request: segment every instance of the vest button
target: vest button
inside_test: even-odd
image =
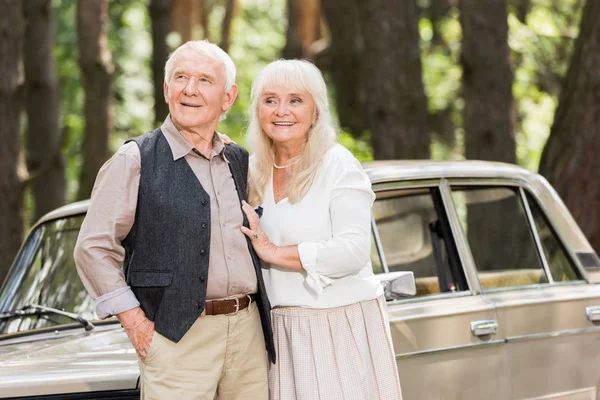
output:
[[[202,229],[203,228],[207,228],[207,224],[208,223],[204,222],[202,223],[201,224]]]
[[[207,204],[207,200],[206,199],[202,199],[201,202],[202,205],[206,205]]]
[[[203,303],[202,302],[198,302],[197,305],[197,306],[199,309],[203,308]]]
[[[200,281],[203,282],[205,281],[206,277],[203,275],[202,274],[199,278]]]
[[[201,249],[200,252],[201,255],[205,255],[206,253],[207,252],[203,249]]]

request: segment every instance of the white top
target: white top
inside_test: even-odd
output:
[[[373,273],[370,258],[371,234],[371,208],[375,197],[369,179],[356,158],[343,146],[337,145],[327,152],[309,191],[299,203],[291,204],[286,197],[275,205],[272,187],[272,176],[265,189],[262,207],[261,227],[273,243],[278,246],[297,245],[302,264],[306,272],[296,272],[263,262],[263,275],[268,295],[272,306],[300,306],[312,308],[325,308],[336,307],[376,298],[383,294],[383,287]]]

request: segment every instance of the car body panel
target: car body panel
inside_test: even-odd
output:
[[[504,335],[501,329],[495,334],[483,339],[472,335],[470,328],[470,322],[497,319],[495,308],[482,300],[479,296],[467,295],[447,295],[435,300],[404,304],[400,302],[387,304],[391,330],[404,397],[408,399],[414,398],[447,399],[511,399],[510,375],[504,348]],[[468,376],[469,386],[455,384],[459,381],[465,381]],[[424,387],[428,389],[425,397],[423,392]]]
[[[574,284],[541,288],[485,293],[481,296],[497,308],[500,322],[507,340],[506,348],[515,398],[528,398],[540,395],[540,391],[547,395],[579,390],[583,387],[593,387],[598,384],[600,361],[600,324],[589,321],[586,316],[586,307],[600,306],[600,289],[597,285]]]
[[[27,386],[27,395],[49,395],[53,394],[132,389],[136,388],[139,375],[138,358],[123,329],[118,323],[96,327],[93,331],[87,332],[81,328],[75,328],[63,331],[51,331],[37,335],[29,335],[25,337],[7,338],[0,340],[0,398],[24,396],[23,387]]]

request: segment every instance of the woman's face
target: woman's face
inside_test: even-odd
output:
[[[305,142],[310,128],[316,121],[316,110],[315,103],[311,95],[307,92],[289,88],[285,86],[272,86],[267,88],[259,98],[258,109],[258,114],[261,127],[268,137],[272,139],[277,145],[297,146],[301,143]]]

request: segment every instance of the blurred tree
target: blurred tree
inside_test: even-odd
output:
[[[3,281],[23,238],[24,221],[23,216],[23,177],[19,168],[21,149],[20,121],[22,109],[22,92],[23,76],[22,53],[24,24],[21,0],[0,0],[0,9],[4,10],[0,15],[0,200],[0,282]]]
[[[427,10],[427,14],[431,22],[431,26],[432,34],[431,41],[434,46],[442,48],[443,52],[449,53],[450,50],[441,32],[441,25],[443,21],[447,16],[449,12],[458,0],[431,0],[430,6]]]
[[[430,157],[429,148],[430,141],[427,126],[427,101],[423,87],[419,29],[418,31],[419,12],[415,0],[373,0],[357,2],[361,22],[364,51],[361,58],[361,75],[364,81],[367,122],[371,133],[374,159],[425,159]]]
[[[526,19],[527,15],[532,7],[531,0],[509,0],[509,6],[513,8],[518,19],[522,23],[526,23]]]
[[[460,19],[462,27],[462,45],[461,62],[463,69],[463,79],[464,107],[463,118],[465,133],[465,158],[508,162],[516,163],[516,147],[514,133],[514,101],[512,93],[513,76],[510,63],[508,41],[507,0],[460,0]]]
[[[514,102],[512,92],[513,77],[509,57],[507,0],[461,0],[459,5],[462,34],[461,62],[463,69],[463,92],[464,100],[463,121],[465,133],[465,155],[467,159],[477,159],[516,163],[516,148],[513,123],[514,113]],[[478,268],[487,269],[493,264],[493,258],[509,250],[514,254],[519,254],[519,245],[524,242],[519,237],[519,210],[509,202],[497,201],[484,208],[477,204],[469,205],[467,210],[468,236],[472,248],[488,249],[478,254]],[[481,237],[480,232],[485,224],[495,226],[505,226],[505,229],[489,231],[488,237]]]
[[[237,0],[225,0],[225,14],[223,19],[221,35],[220,47],[226,52],[230,51],[229,50],[231,39],[231,28],[233,19],[237,11]]]
[[[356,0],[322,0],[321,5],[330,33],[330,46],[315,58],[315,62],[321,69],[330,73],[332,82],[335,88],[335,96],[340,126],[351,133],[355,137],[360,137],[366,128],[364,117],[364,93],[360,70],[357,66],[361,63],[362,40]]]
[[[167,36],[170,31],[170,21],[169,6],[170,0],[151,0],[149,9],[150,11],[152,34],[153,53],[152,54],[152,70],[154,93],[154,118],[155,124],[160,124],[166,117],[169,111],[167,103],[164,100],[163,90],[164,74],[164,66],[169,54],[169,50],[167,42]]]
[[[178,33],[180,37],[179,44],[195,39],[208,38],[208,12],[205,6],[205,0],[170,0],[171,31]]]
[[[46,213],[66,203],[65,165],[61,151],[62,137],[59,125],[59,110],[60,104],[58,82],[53,54],[54,44],[54,28],[50,0],[26,0],[22,3],[25,19],[24,58],[25,80],[25,107],[27,115],[27,164],[35,209],[33,221],[37,220]]]
[[[587,0],[582,15],[579,35],[576,40],[574,51],[555,115],[549,138],[543,152],[539,170],[557,190],[585,234],[596,251],[600,253],[600,172],[594,156],[600,151],[600,26],[596,19],[600,12],[600,2],[595,0]]]
[[[86,199],[90,196],[97,173],[109,155],[109,141],[112,130],[112,100],[113,66],[110,52],[108,48],[107,28],[108,0],[88,0],[77,3],[77,34],[82,84],[85,94],[84,112],[85,120],[85,130],[82,148],[83,163],[81,168],[79,182],[78,199]]]
[[[314,42],[320,38],[320,20],[321,22],[320,0],[287,0],[288,20],[288,27],[286,37],[286,44],[282,52],[282,57],[287,59],[302,58],[311,59],[312,55],[310,47]]]

